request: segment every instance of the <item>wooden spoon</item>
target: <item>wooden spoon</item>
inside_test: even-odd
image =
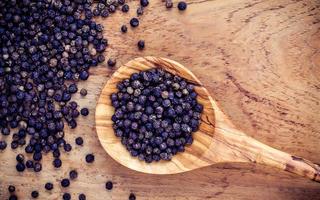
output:
[[[240,130],[236,128],[228,118],[221,110],[200,81],[196,78],[194,74],[185,67],[178,63],[169,59],[153,57],[136,58],[129,62],[117,70],[108,81],[101,93],[96,109],[96,128],[99,139],[103,147],[112,158],[123,165],[131,169],[145,173],[158,174],[172,174],[184,172],[211,165],[216,163],[229,162],[247,162],[258,163],[275,167],[303,176],[316,181],[320,181],[320,167],[317,165],[307,160],[278,150],[264,144],[248,136]],[[110,95],[117,91],[116,85],[124,79],[129,78],[131,74],[141,71],[147,70],[152,68],[162,68],[170,73],[178,75],[188,80],[196,85],[195,89],[198,94],[198,102],[204,106],[199,129],[197,132],[193,133],[194,141],[192,145],[186,147],[185,152],[179,153],[173,157],[171,161],[161,161],[148,164],[133,157],[130,154],[115,135],[113,130],[111,117],[114,113],[114,109],[111,104]]]

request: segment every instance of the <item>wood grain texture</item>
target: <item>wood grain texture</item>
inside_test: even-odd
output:
[[[131,11],[127,14],[118,13],[106,20],[98,19],[105,24],[110,46],[106,53],[107,56],[118,56],[118,67],[136,57],[151,55],[171,58],[190,68],[206,87],[235,125],[251,136],[260,141],[283,151],[320,163],[320,118],[319,113],[320,85],[319,81],[320,49],[320,1],[309,0],[188,0],[188,9],[182,14],[175,9],[167,12],[161,1],[153,0],[141,18],[141,24],[136,30],[130,29],[126,35],[116,31],[134,15],[137,1],[130,1]],[[22,177],[14,169],[14,155],[23,150],[8,150],[0,154],[0,200],[8,197],[7,184],[17,185],[17,193],[21,199],[28,199],[32,189],[40,189],[40,199],[61,199],[61,191],[70,191],[73,196],[81,192],[86,193],[88,199],[127,199],[130,191],[136,192],[137,199],[194,199],[198,200],[209,199],[248,199],[313,200],[320,199],[319,184],[269,167],[242,163],[220,164],[181,174],[160,176],[138,173],[123,167],[106,154],[100,144],[94,128],[94,110],[100,92],[114,70],[109,70],[105,64],[91,70],[91,76],[88,81],[80,83],[79,88],[83,87],[89,90],[88,96],[82,99],[79,94],[73,96],[79,101],[81,106],[88,106],[91,112],[90,116],[79,119],[79,127],[75,130],[67,130],[66,138],[72,142],[76,136],[83,136],[85,140],[84,148],[75,147],[76,150],[62,156],[63,166],[59,171],[52,168],[52,156],[44,156],[44,169],[41,173],[25,172]],[[79,178],[67,189],[60,188],[56,181],[67,176],[69,169],[79,168]],[[84,162],[84,155],[90,151],[96,154],[96,163],[89,165]],[[113,192],[104,191],[104,182],[110,179],[115,181]],[[54,181],[55,188],[51,193],[45,192],[43,185],[46,181]],[[137,52],[136,44],[139,39],[146,40],[146,50]]]

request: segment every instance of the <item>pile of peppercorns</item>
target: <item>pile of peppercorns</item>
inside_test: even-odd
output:
[[[179,152],[183,152],[186,145],[190,145],[193,141],[192,133],[198,130],[202,110],[203,106],[196,101],[197,94],[194,90],[194,85],[182,78],[160,69],[152,69],[150,70],[132,74],[130,78],[124,80],[117,85],[119,91],[111,95],[112,104],[115,109],[115,113],[112,117],[114,131],[116,136],[121,138],[121,142],[133,156],[148,163],[161,160],[171,160],[172,156]]]
[[[87,95],[86,88],[78,89],[76,82],[89,79],[89,69],[105,61],[103,53],[108,45],[108,41],[103,35],[103,26],[93,21],[94,16],[106,17],[113,13],[119,8],[124,12],[129,12],[129,7],[124,0],[100,0],[95,6],[92,0],[8,0],[0,2],[0,130],[2,134],[0,141],[0,152],[5,150],[8,145],[6,138],[11,134],[13,139],[9,144],[12,150],[24,146],[25,153],[16,155],[16,170],[22,172],[28,169],[39,173],[42,169],[41,161],[44,154],[52,153],[54,159],[52,163],[55,168],[59,168],[63,165],[60,156],[63,151],[68,152],[72,150],[72,145],[64,139],[64,130],[65,122],[71,128],[77,128],[77,119],[80,115],[85,116],[89,115],[89,111],[86,107],[80,109],[77,103],[71,100],[73,94],[79,92],[83,97]],[[140,0],[140,5],[137,10],[137,16],[142,15],[144,8],[149,5],[149,0]],[[18,199],[14,192],[14,186],[9,186],[10,200]],[[94,163],[94,155],[90,153],[85,156],[86,163]],[[138,27],[139,19],[134,17],[129,22],[132,27]],[[111,57],[107,63],[111,67],[116,66],[116,60]],[[80,146],[84,143],[83,138],[77,136],[75,143]],[[64,179],[60,184],[64,187],[68,187],[70,183],[69,179]],[[141,51],[146,44],[141,39],[138,43],[138,47]],[[70,179],[74,180],[78,173],[74,170],[70,172]],[[32,191],[31,197],[36,199],[39,195],[39,191]],[[53,183],[46,183],[45,188],[49,190],[53,189]],[[183,10],[187,7],[180,2],[178,6],[179,10]],[[123,24],[120,31],[127,32],[127,27]],[[71,195],[66,193],[62,199],[70,199]],[[79,199],[86,199],[85,194],[80,194]],[[131,193],[129,199],[136,199]]]

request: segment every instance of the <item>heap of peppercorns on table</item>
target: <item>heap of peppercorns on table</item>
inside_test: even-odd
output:
[[[103,34],[103,26],[94,21],[95,16],[107,17],[118,10],[129,12],[129,5],[123,0],[100,0],[94,4],[92,0],[7,0],[0,2],[0,128],[2,135],[0,142],[0,153],[10,146],[11,149],[24,148],[26,154],[17,154],[16,170],[20,172],[31,170],[38,173],[42,170],[41,160],[43,155],[50,153],[55,157],[52,163],[55,168],[59,168],[63,165],[59,155],[64,151],[68,152],[72,150],[72,145],[64,139],[64,129],[65,123],[72,129],[77,127],[77,119],[80,115],[85,116],[89,115],[89,110],[84,107],[80,109],[78,104],[71,100],[73,94],[79,92],[82,97],[86,96],[88,92],[85,88],[78,89],[77,81],[86,81],[89,77],[89,69],[105,61],[103,53],[108,45],[108,41]],[[137,17],[133,17],[129,22],[130,26],[136,27],[140,24],[138,17],[143,14],[145,7],[149,5],[149,0],[140,0],[140,5],[137,9]],[[68,178],[61,179],[61,187],[68,187],[71,181],[75,180],[79,174],[76,170],[71,170]],[[15,187],[11,184],[8,188],[10,195],[9,200],[16,200]],[[88,153],[85,158],[86,162],[93,163],[95,158],[92,153]],[[185,10],[188,5],[184,2],[178,2],[178,10]],[[113,58],[107,60],[108,66],[114,67],[117,61]],[[84,142],[82,137],[75,138],[75,144],[81,146]],[[136,44],[140,50],[144,49],[145,41],[141,40]],[[48,190],[55,188],[53,183],[47,182],[44,187]],[[165,4],[166,8],[173,8],[172,0],[166,0]],[[35,190],[31,192],[31,198],[39,198],[39,192]],[[128,31],[127,25],[120,25],[120,31],[124,33]],[[110,191],[113,187],[112,182],[108,181],[105,186]],[[66,193],[61,197],[65,200],[71,199],[70,193]],[[85,194],[79,194],[79,200],[87,199]],[[13,139],[9,145],[7,138],[11,133]],[[130,193],[129,200],[135,199],[135,195]]]

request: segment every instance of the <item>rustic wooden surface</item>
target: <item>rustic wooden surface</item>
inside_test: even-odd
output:
[[[128,14],[117,13],[113,17],[103,21],[106,27],[106,34],[110,41],[110,47],[105,54],[109,56],[117,56],[119,66],[137,56],[153,55],[171,58],[190,68],[208,89],[210,93],[220,104],[223,110],[237,126],[249,135],[269,145],[292,154],[304,157],[316,163],[320,163],[320,133],[319,101],[320,97],[319,69],[320,57],[318,50],[320,46],[320,1],[309,0],[188,0],[189,6],[186,12],[181,13],[174,9],[167,12],[160,1],[153,0],[141,18],[141,26],[124,34],[119,33],[120,24],[127,22],[134,14],[137,1],[130,2],[131,10]],[[81,135],[85,140],[84,147],[74,147],[75,150],[62,156],[63,167],[57,170],[52,167],[52,156],[44,156],[44,168],[41,173],[25,172],[22,177],[14,169],[14,155],[22,149],[13,152],[8,149],[0,155],[0,200],[8,197],[7,184],[16,184],[19,199],[29,199],[30,190],[39,189],[41,199],[60,199],[63,191],[71,192],[74,200],[77,193],[84,192],[89,199],[127,199],[130,190],[137,195],[137,199],[292,199],[320,199],[320,184],[303,178],[265,166],[249,164],[221,164],[181,174],[163,176],[142,174],[128,169],[113,161],[100,146],[94,127],[94,110],[99,93],[113,71],[103,65],[91,70],[92,75],[88,81],[79,84],[89,90],[87,98],[82,98],[77,94],[74,98],[79,100],[81,105],[90,107],[91,115],[80,119],[77,130],[67,130],[67,139],[73,141],[76,136]],[[79,178],[67,189],[62,189],[56,181],[67,176],[68,171],[74,168],[79,169]],[[91,165],[84,163],[84,155],[92,151],[96,156],[96,162]],[[146,49],[141,52],[136,50],[136,42],[140,39],[146,40]],[[43,186],[46,181],[54,181],[55,189],[51,192],[45,192]],[[104,190],[104,183],[110,179],[114,181],[114,188],[111,192]]]

